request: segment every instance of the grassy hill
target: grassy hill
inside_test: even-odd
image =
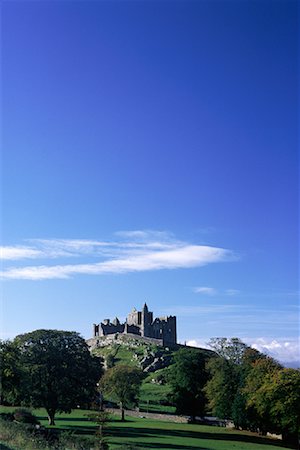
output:
[[[123,364],[131,365],[139,368],[143,371],[145,375],[140,392],[140,401],[139,406],[141,411],[174,413],[176,408],[170,402],[169,396],[171,389],[167,381],[167,375],[168,367],[172,364],[172,360],[174,353],[184,346],[178,345],[172,348],[160,346],[150,341],[146,341],[139,337],[135,337],[131,335],[119,335],[116,339],[112,337],[101,339],[99,347],[94,346],[92,353],[103,358],[106,369],[114,365]],[[213,352],[203,349],[195,349],[195,351],[201,351],[208,355],[213,355]]]

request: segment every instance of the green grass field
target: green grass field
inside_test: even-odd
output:
[[[117,449],[126,444],[142,450],[152,449],[171,450],[181,449],[186,450],[190,449],[209,450],[279,450],[285,448],[280,441],[263,438],[252,433],[241,432],[218,427],[214,427],[190,424],[180,424],[140,418],[127,417],[126,422],[122,422],[116,417],[112,417],[105,431],[107,439],[111,449]],[[88,411],[80,410],[76,410],[69,414],[57,414],[56,419],[56,428],[60,430],[69,431],[79,435],[92,435],[96,429],[94,424],[87,419],[86,415]],[[48,426],[45,410],[38,409],[33,411],[43,425]],[[1,412],[13,410],[14,408],[0,407]]]

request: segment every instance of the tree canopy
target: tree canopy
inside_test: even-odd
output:
[[[281,433],[284,440],[293,443],[297,443],[300,423],[300,371],[293,369],[280,367],[269,358],[264,361],[258,361],[253,365],[253,369],[248,375],[244,389],[247,396],[247,407],[254,409],[260,420],[261,428],[264,427],[264,430],[276,433]]]
[[[298,434],[300,422],[300,374],[299,370],[284,368],[274,359],[246,346],[238,339],[217,338],[213,340],[211,346],[219,356],[210,360],[208,366],[211,376],[205,388],[211,412],[221,418],[233,419],[236,428],[248,429],[254,431],[258,430],[262,433],[271,432],[282,434],[284,440],[293,444],[298,443]]]
[[[55,412],[70,412],[72,408],[92,400],[96,391],[96,384],[102,373],[102,366],[99,359],[91,356],[87,345],[82,337],[75,332],[52,330],[38,330],[17,336],[12,343],[18,354],[18,369],[21,373],[18,388],[18,394],[22,404],[34,407],[45,407],[48,414],[49,424],[54,425]]]
[[[137,404],[140,386],[142,381],[142,371],[136,368],[126,365],[118,365],[111,368],[107,369],[100,382],[99,389],[112,399],[117,401],[120,403],[122,418],[124,421],[124,408],[127,408]]]
[[[22,376],[22,372],[21,368],[20,359],[21,354],[19,349],[13,342],[9,341],[0,341],[0,388],[1,404],[18,404],[20,401],[19,395],[20,393],[20,387]]]
[[[172,388],[172,399],[176,406],[177,413],[188,414],[195,418],[196,415],[203,416],[205,411],[206,398],[203,390],[208,378],[208,374],[205,367],[208,357],[203,351],[191,348],[183,348],[175,353],[172,364],[169,369],[168,378]]]
[[[229,361],[223,358],[213,358],[208,362],[207,368],[210,372],[211,377],[205,387],[205,391],[209,402],[210,411],[216,416],[223,419],[227,419],[232,418],[232,408],[233,404],[239,384],[239,376],[237,368]]]

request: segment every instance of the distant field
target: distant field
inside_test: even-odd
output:
[[[120,422],[119,418],[113,417],[106,430],[107,439],[111,449],[117,449],[126,444],[131,445],[140,450],[145,449],[151,449],[172,450],[181,449],[186,450],[190,449],[209,450],[279,450],[284,448],[280,442],[258,436],[252,433],[240,432],[223,428],[189,424],[180,424],[147,419],[128,417],[125,423]],[[86,415],[89,411],[80,410],[76,410],[69,414],[58,414],[56,420],[56,429],[72,431],[80,435],[89,435],[95,433],[95,425],[87,420]],[[47,421],[45,410],[40,409],[32,411],[36,414],[43,425],[47,426]],[[14,408],[1,407],[0,412],[11,410]]]

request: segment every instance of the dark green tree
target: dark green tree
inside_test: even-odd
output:
[[[121,420],[125,421],[125,414],[124,409],[129,408],[137,404],[140,386],[142,381],[142,372],[138,369],[134,367],[126,365],[117,365],[107,370],[101,379],[99,385],[99,390],[112,399],[117,401],[120,403],[121,415]]]
[[[231,409],[232,419],[236,428],[249,429],[247,430],[256,431],[261,428],[262,424],[254,408],[249,406],[247,402],[247,396],[245,390],[246,379],[252,371],[253,367],[257,361],[262,361],[269,358],[255,349],[247,347],[244,351],[239,364],[235,365],[236,377],[236,384],[237,382],[236,391]],[[278,363],[271,359],[276,366]]]
[[[251,412],[252,420],[256,427],[263,434],[265,434],[273,429],[269,406],[266,402],[266,396],[264,399],[264,408],[259,407],[259,404],[257,394],[264,383],[274,373],[281,369],[283,367],[272,358],[264,355],[264,358],[260,358],[252,362],[250,370],[246,374],[244,380],[243,393],[246,399],[246,410]]]
[[[54,425],[55,412],[69,412],[75,407],[92,401],[96,392],[96,384],[102,373],[102,366],[99,358],[92,357],[84,340],[78,333],[65,331],[51,330],[37,330],[32,332],[17,336],[14,341],[21,354],[20,360],[22,365],[23,371],[20,389],[20,396],[23,404],[35,407],[44,407],[47,412],[50,425]]]
[[[300,427],[300,371],[289,368],[284,368],[272,374],[269,385],[268,385],[266,379],[261,389],[261,393],[268,397],[270,401],[270,412],[273,425],[278,429],[282,435],[284,441],[288,443],[295,444],[299,443],[299,439],[298,435]]]
[[[209,407],[211,412],[216,416],[222,419],[232,419],[232,407],[239,385],[239,375],[237,367],[229,360],[225,359],[222,357],[217,357],[211,359],[207,365],[207,368],[212,376],[205,386],[205,392],[209,401]]]
[[[206,397],[203,389],[208,379],[208,374],[206,370],[206,365],[208,358],[207,354],[201,350],[184,348],[176,352],[173,359],[173,364],[169,367],[168,378],[172,388],[172,393],[171,397],[176,406],[176,412],[180,414],[186,414],[191,415],[193,420],[197,416],[203,416],[205,412],[206,401]]]
[[[299,370],[290,369],[284,368],[271,358],[267,358],[253,363],[253,369],[247,376],[244,390],[247,395],[247,407],[255,410],[259,423],[259,428],[264,432],[272,432],[282,434],[284,440],[290,443],[296,443],[298,438],[298,434],[300,423],[300,374]]]
[[[22,366],[20,361],[21,355],[20,351],[14,343],[10,341],[0,341],[0,403],[9,405],[16,404],[20,403],[20,388],[22,376]]]

